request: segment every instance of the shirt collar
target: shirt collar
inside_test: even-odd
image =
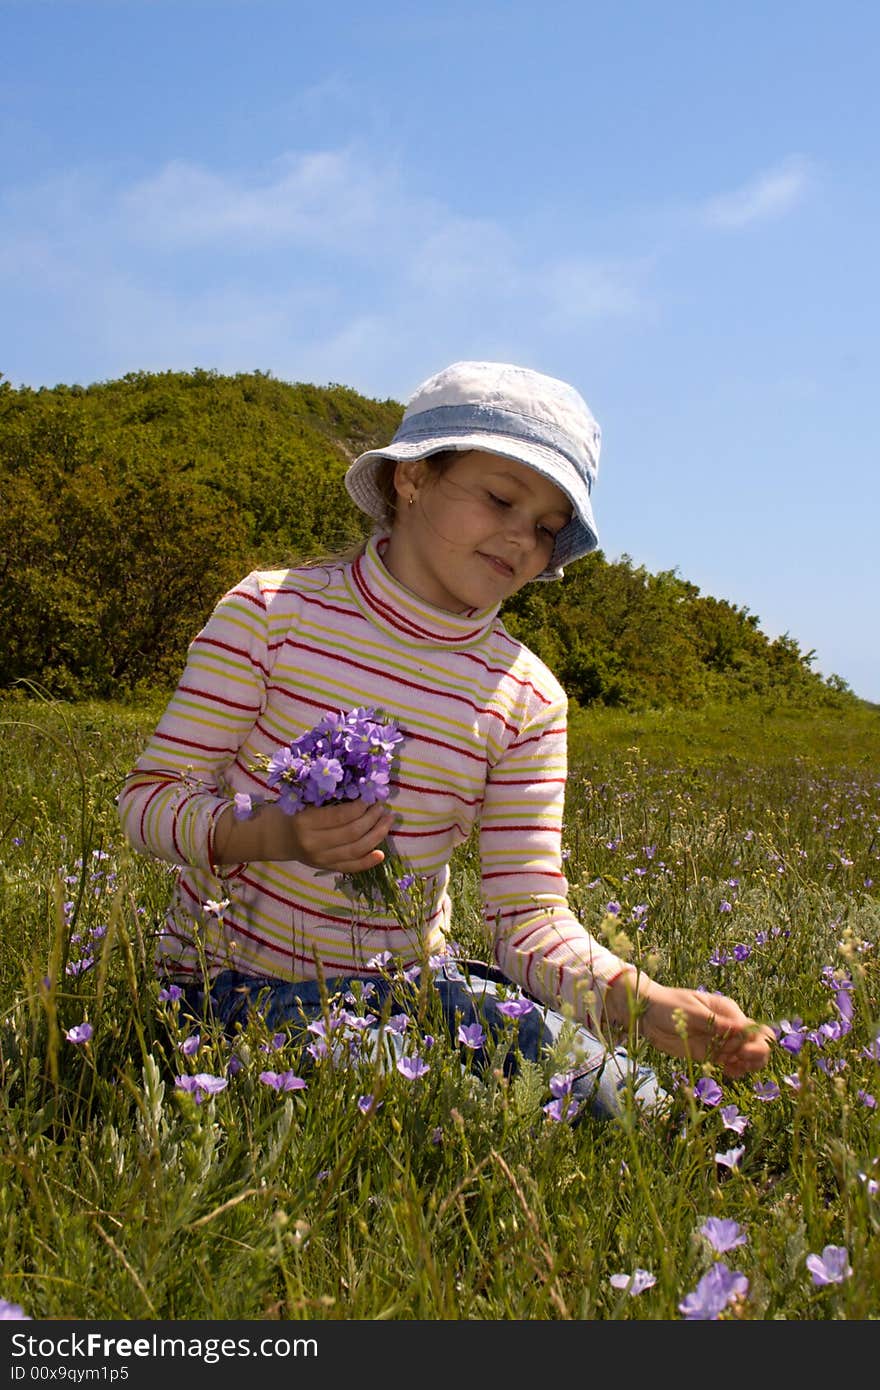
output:
[[[467,647],[479,644],[490,629],[501,605],[481,610],[469,609],[462,613],[453,613],[425,602],[393,577],[383,563],[382,556],[388,541],[388,535],[375,535],[370,538],[363,554],[353,563],[347,574],[347,583],[356,606],[375,625],[394,634],[399,640],[412,644],[422,643],[458,647]]]

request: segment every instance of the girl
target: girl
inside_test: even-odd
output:
[[[599,543],[590,499],[598,464],[600,429],[574,388],[533,370],[490,362],[459,362],[426,380],[411,397],[392,443],[357,457],[346,473],[345,487],[377,527],[355,558],[249,575],[225,596],[192,644],[180,684],[119,797],[122,826],[132,846],[182,866],[158,951],[161,973],[184,989],[191,1006],[210,1009],[229,1029],[257,1006],[270,1027],[315,1018],[325,999],[349,994],[354,980],[373,982],[377,1001],[394,1004],[395,980],[411,979],[428,961],[448,1025],[480,1024],[494,1034],[519,1011],[517,1048],[536,1061],[559,1039],[566,1014],[578,1024],[568,1057],[572,1107],[614,1114],[627,1081],[646,1107],[662,1095],[653,1074],[601,1039],[637,1023],[649,1043],[675,1057],[709,1058],[735,1079],[767,1064],[772,1031],[753,1024],[730,998],[659,984],[620,959],[587,932],[569,908],[560,847],[566,768],[566,695],[545,664],[507,632],[497,613],[502,602],[531,580],[552,581]],[[390,801],[354,800],[284,813],[261,770],[269,757],[330,713],[372,706],[405,732]],[[497,968],[462,968],[444,950],[451,922],[449,856],[478,823],[483,903]],[[380,865],[391,832],[394,846],[425,890],[418,938],[390,912],[360,912],[334,878]],[[249,816],[236,814],[251,796],[259,803]]]

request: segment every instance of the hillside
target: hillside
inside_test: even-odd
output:
[[[253,567],[279,565],[338,549],[363,535],[365,522],[347,498],[342,479],[349,460],[369,445],[388,441],[403,411],[399,402],[368,400],[347,387],[284,383],[260,372],[230,376],[198,371],[130,374],[113,382],[35,390],[0,385],[0,690],[24,678],[62,696],[115,696],[174,682],[189,642],[222,592]],[[786,636],[771,642],[749,610],[705,595],[674,572],[651,574],[626,558],[610,564],[599,551],[570,570],[561,586],[531,585],[511,600],[503,612],[510,629],[550,662],[575,702],[634,708],[660,707],[760,695],[804,705],[854,700],[836,676],[826,681],[810,670],[811,656]]]

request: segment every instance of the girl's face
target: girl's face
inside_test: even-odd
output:
[[[572,516],[571,500],[555,484],[521,463],[478,450],[459,454],[439,476],[424,459],[396,465],[397,513],[384,557],[387,568],[406,587],[430,604],[453,612],[494,607],[536,577],[549,565],[557,534]]]

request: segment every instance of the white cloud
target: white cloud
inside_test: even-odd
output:
[[[738,189],[712,198],[701,208],[701,218],[709,226],[725,230],[735,230],[759,221],[763,221],[782,216],[803,199],[813,180],[813,169],[809,162],[801,156],[792,156],[777,166],[763,172]]]
[[[287,155],[246,173],[222,171],[182,160],[169,162],[148,177],[121,186],[105,171],[71,169],[64,178],[7,191],[0,199],[0,317],[5,317],[14,349],[4,371],[26,383],[103,380],[127,371],[211,367],[224,371],[267,369],[289,379],[338,380],[381,394],[414,384],[423,362],[426,375],[445,354],[537,360],[559,332],[577,331],[582,323],[640,312],[644,266],[555,257],[500,220],[470,217],[407,187],[399,169],[359,147]]]
[[[618,264],[583,258],[569,258],[550,264],[544,278],[548,322],[554,327],[565,328],[596,319],[632,316],[643,307],[642,297],[638,288],[639,268],[636,264],[622,263]]]

